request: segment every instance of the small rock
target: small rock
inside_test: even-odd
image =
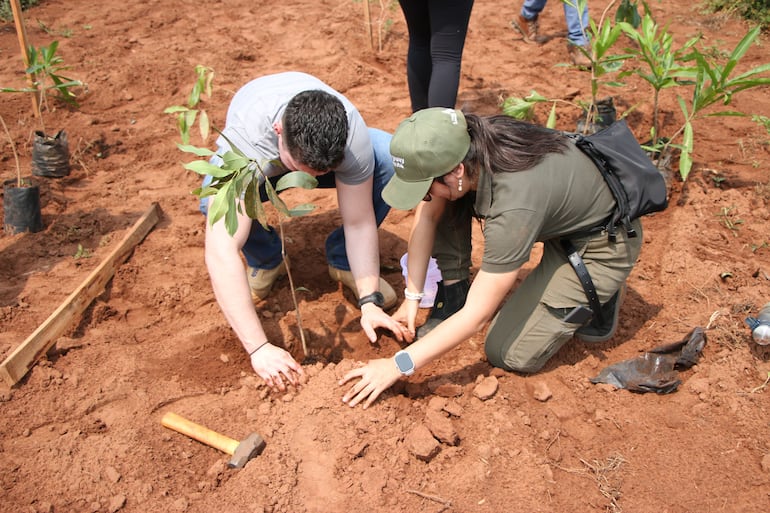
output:
[[[221,355],[220,353],[219,359],[224,363],[229,363],[230,359],[228,355],[223,353]]]
[[[104,469],[106,479],[113,483],[117,483],[122,477],[120,473],[112,466],[109,466]]]
[[[354,458],[358,458],[363,456],[365,452],[369,445],[369,442],[360,442],[352,446],[347,449],[349,454]]]
[[[534,386],[533,392],[533,396],[537,401],[545,402],[552,397],[552,393],[549,388],[547,384],[543,382],[537,382]]]
[[[488,376],[480,381],[476,386],[473,391],[473,395],[483,401],[487,400],[494,396],[498,389],[499,385],[497,378],[493,376]]]
[[[110,513],[114,513],[118,511],[124,507],[126,503],[126,497],[123,495],[116,495],[110,499],[108,506],[108,510]]]
[[[762,459],[761,462],[761,466],[762,470],[766,473],[770,473],[770,454],[766,454]]]
[[[52,504],[48,502],[41,502],[37,507],[35,511],[38,513],[54,513],[54,508]]]
[[[428,428],[435,438],[444,443],[452,446],[457,445],[459,441],[459,437],[450,419],[444,415],[441,411],[433,410],[429,409],[426,413],[426,420]]]
[[[463,391],[463,387],[457,384],[447,383],[439,385],[432,391],[438,396],[447,398],[454,397],[458,397],[462,395]]]
[[[434,411],[440,411],[444,408],[447,403],[447,398],[437,397],[433,396],[429,401],[427,408]]]
[[[218,477],[226,471],[226,463],[224,459],[219,459],[212,465],[209,468],[206,472],[207,477]]]
[[[405,437],[405,442],[409,450],[414,456],[423,461],[428,462],[440,452],[440,444],[433,436],[428,428],[423,424],[419,424]]]
[[[490,370],[489,375],[492,376],[499,378],[508,376],[509,372],[501,368],[495,367],[494,367]]]
[[[189,501],[185,498],[180,498],[173,502],[173,509],[177,511],[182,511],[182,512],[187,510],[189,506]]]
[[[443,410],[449,414],[456,417],[461,417],[463,410],[460,404],[455,401],[449,401],[444,405]]]

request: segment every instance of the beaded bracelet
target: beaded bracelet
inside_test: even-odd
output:
[[[407,300],[417,300],[417,301],[421,300],[424,296],[424,292],[421,292],[417,293],[411,292],[407,289],[404,290],[404,295]]]
[[[250,357],[256,353],[258,351],[264,346],[269,342],[266,340],[255,349],[248,353]]]

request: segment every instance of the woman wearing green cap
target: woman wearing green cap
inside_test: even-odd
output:
[[[352,407],[362,402],[365,408],[398,379],[413,372],[489,326],[484,346],[490,364],[508,370],[527,373],[538,371],[573,335],[585,341],[604,341],[613,336],[626,279],[638,257],[642,242],[641,222],[637,219],[631,223],[638,236],[630,237],[621,229],[613,243],[602,228],[616,204],[599,170],[565,134],[501,115],[482,117],[452,109],[435,108],[418,111],[399,125],[390,144],[395,173],[381,195],[395,209],[417,209],[410,236],[406,298],[394,318],[406,323],[412,334],[429,257],[434,254],[445,281],[459,283],[469,278],[471,262],[470,215],[449,219],[443,213],[449,201],[469,204],[468,212],[481,221],[485,244],[481,265],[463,302],[437,326],[391,358],[375,360],[347,373],[339,383],[354,382],[342,399]],[[586,324],[591,316],[586,291],[567,257],[561,241],[570,241],[588,271],[601,306],[602,323]],[[518,286],[519,269],[528,261],[535,242],[543,242],[542,259]]]

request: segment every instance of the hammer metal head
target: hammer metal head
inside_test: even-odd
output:
[[[266,446],[266,443],[262,437],[256,433],[252,433],[239,443],[235,451],[233,452],[232,457],[228,464],[229,468],[243,468],[249,460],[257,456],[263,451]]]

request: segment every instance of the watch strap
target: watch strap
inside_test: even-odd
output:
[[[362,297],[358,300],[358,304],[359,308],[368,303],[373,303],[380,308],[384,308],[384,297],[382,293],[378,291],[370,294]]]

